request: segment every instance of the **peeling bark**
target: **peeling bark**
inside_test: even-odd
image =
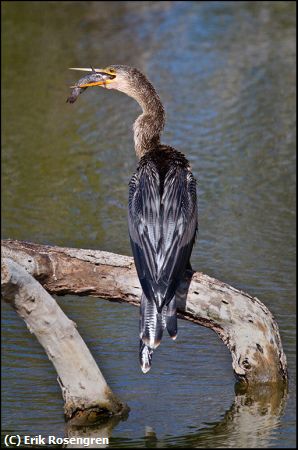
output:
[[[188,273],[188,278],[180,287],[177,301],[179,317],[212,329],[228,347],[231,353],[233,370],[237,379],[245,384],[264,383],[273,383],[287,380],[287,365],[277,324],[272,314],[260,300],[200,272]],[[125,302],[135,305],[139,305],[141,289],[132,258],[96,250],[88,250],[41,245],[21,241],[3,240],[2,245],[3,256],[8,257],[20,264],[52,294],[61,295],[69,294],[95,296],[113,301]]]
[[[58,382],[61,388],[64,401],[64,410],[66,420],[72,419],[74,423],[79,416],[81,422],[88,423],[90,414],[94,417],[99,417],[124,414],[127,408],[111,391],[86,345],[76,329],[76,324],[65,315],[56,302],[44,288],[24,268],[10,258],[3,258],[1,267],[2,271],[1,276],[2,295],[5,301],[11,305],[25,322],[30,332],[34,334],[44,349],[48,357],[53,364],[58,374]]]

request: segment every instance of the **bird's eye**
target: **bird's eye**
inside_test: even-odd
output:
[[[115,69],[111,68],[108,68],[108,70],[110,73],[111,74],[115,74],[116,73]]]

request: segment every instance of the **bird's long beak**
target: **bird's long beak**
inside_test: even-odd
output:
[[[96,74],[102,75],[102,79],[101,79],[83,84],[78,87],[82,88],[97,86],[100,86],[108,84],[115,78],[115,74],[113,74],[108,70],[104,69],[84,68],[68,68],[71,70],[75,70],[89,72],[98,73]]]
[[[88,72],[102,72],[103,70],[104,69],[88,68],[69,68],[69,70],[85,71]]]

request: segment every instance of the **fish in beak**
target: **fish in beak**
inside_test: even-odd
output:
[[[91,72],[91,74],[86,75],[80,79],[78,81],[74,86],[71,86],[72,90],[71,95],[67,98],[66,102],[74,103],[78,97],[86,88],[96,86],[101,86],[105,87],[105,85],[112,81],[115,77],[115,75],[105,70],[100,69],[86,68],[71,68],[71,70],[78,70]]]

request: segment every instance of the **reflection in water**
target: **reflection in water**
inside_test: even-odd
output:
[[[247,389],[240,385],[235,385],[236,394],[233,404],[226,412],[222,420],[216,423],[209,423],[208,426],[190,434],[175,437],[175,446],[183,447],[212,448],[224,447],[229,448],[256,448],[261,447],[268,448],[280,424],[280,419],[285,410],[287,395],[287,384],[272,385],[268,385],[251,387]],[[119,423],[120,419],[113,418],[106,422],[90,427],[84,427],[80,428],[68,426],[66,430],[67,437],[85,437],[94,438],[111,437],[113,428]],[[110,439],[109,447],[117,447],[120,442],[122,447],[135,447],[139,444],[147,448],[157,448],[161,446],[170,446],[174,443],[172,439],[159,439],[152,427],[146,425],[144,438],[135,443],[129,439],[124,444],[118,439]],[[101,448],[103,445],[93,443],[92,448]],[[67,445],[67,447],[78,447],[75,445]]]
[[[201,429],[199,433],[185,438],[185,445],[191,444],[196,447],[213,447],[222,446],[236,448],[255,448],[262,447],[267,448],[274,437],[274,435],[280,423],[280,419],[285,410],[287,395],[287,389],[286,385],[260,386],[253,387],[245,392],[241,391],[242,387],[236,387],[236,395],[233,403],[231,407],[225,414],[223,420],[215,424],[209,424],[208,428]]]
[[[102,448],[109,447],[109,441],[112,434],[112,431],[117,424],[118,424],[120,420],[125,420],[125,418],[120,419],[119,417],[112,417],[112,418],[101,421],[98,423],[88,427],[85,426],[81,427],[75,426],[70,423],[67,424],[65,430],[66,437],[70,439],[75,437],[77,440],[77,444],[69,443],[64,447],[71,448],[82,448],[85,443],[89,443],[88,448]],[[99,438],[102,439],[101,443],[96,443],[95,439]],[[83,443],[83,446],[80,442],[79,438],[86,439]],[[106,440],[108,437],[108,441]]]

